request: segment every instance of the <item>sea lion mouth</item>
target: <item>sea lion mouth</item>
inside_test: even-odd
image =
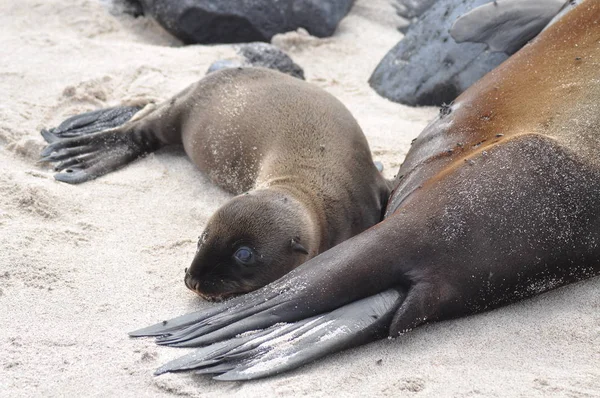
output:
[[[220,302],[246,293],[254,289],[249,290],[240,285],[236,281],[223,279],[213,280],[200,279],[196,278],[189,273],[186,273],[184,280],[186,287],[194,292],[205,300],[212,302]]]
[[[203,299],[207,301],[217,303],[222,302],[228,299],[229,298],[236,296],[234,295],[222,295],[216,296],[207,295],[197,290],[193,291],[200,296]]]

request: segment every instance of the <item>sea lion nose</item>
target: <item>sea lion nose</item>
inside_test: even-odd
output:
[[[197,291],[198,283],[199,285],[199,280],[192,274],[188,268],[186,268],[185,271],[184,282],[187,288],[193,291]]]

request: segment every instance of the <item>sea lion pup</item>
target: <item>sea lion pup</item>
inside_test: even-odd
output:
[[[50,144],[42,151],[43,161],[59,162],[55,170],[64,170],[54,178],[69,183],[80,183],[103,175],[163,146],[182,143],[189,158],[218,185],[237,195],[215,212],[201,235],[195,257],[185,276],[185,285],[205,298],[216,300],[251,291],[277,279],[307,260],[377,223],[381,218],[389,192],[388,184],[373,164],[367,141],[356,121],[342,103],[318,87],[275,71],[258,68],[240,68],[219,71],[209,75],[157,107],[142,110],[122,125],[108,130],[103,128],[120,124],[135,112],[137,108],[120,108],[98,111],[70,118],[57,128],[41,132]]]
[[[508,60],[461,95],[453,105],[443,108],[439,117],[420,134],[400,168],[383,222],[314,258],[277,281],[257,291],[208,310],[190,314],[131,333],[132,336],[157,335],[159,344],[178,346],[208,346],[164,366],[158,372],[193,369],[202,373],[220,374],[218,380],[243,380],[267,376],[300,366],[327,354],[389,335],[395,337],[424,323],[462,316],[504,305],[556,287],[600,274],[600,36],[600,1],[587,0],[560,19]],[[244,332],[265,328],[253,334]]]

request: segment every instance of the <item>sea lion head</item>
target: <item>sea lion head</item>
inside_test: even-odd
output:
[[[212,301],[218,301],[236,295],[246,293],[261,287],[279,278],[318,253],[318,241],[314,232],[313,219],[306,206],[292,196],[280,191],[265,189],[237,196],[220,208],[211,218],[199,239],[197,251],[191,265],[186,271],[184,280],[187,287],[206,299]]]

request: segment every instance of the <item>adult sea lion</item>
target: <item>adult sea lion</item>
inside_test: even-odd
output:
[[[438,119],[433,121],[417,139],[401,167],[382,222],[310,260],[277,281],[257,291],[205,311],[190,314],[130,333],[134,336],[155,335],[163,346],[206,346],[161,368],[156,373],[181,370],[218,374],[218,380],[241,380],[263,377],[291,369],[330,353],[389,335],[393,337],[425,323],[467,315],[504,305],[573,282],[600,274],[600,44],[600,1],[585,0],[516,54],[461,95],[453,105],[443,108]]]
[[[216,211],[209,221],[200,239],[195,257],[185,276],[186,285],[206,299],[219,299],[257,289],[277,279],[305,261],[377,223],[381,218],[389,192],[388,184],[373,164],[367,141],[356,121],[342,103],[318,87],[281,73],[262,68],[240,68],[219,71],[209,75],[162,104],[142,109],[125,107],[98,111],[70,118],[57,128],[41,132],[50,144],[42,151],[43,161],[58,162],[55,170],[64,170],[54,178],[69,183],[79,183],[101,176],[165,145],[182,143],[190,159],[216,183],[227,190],[238,195]]]

